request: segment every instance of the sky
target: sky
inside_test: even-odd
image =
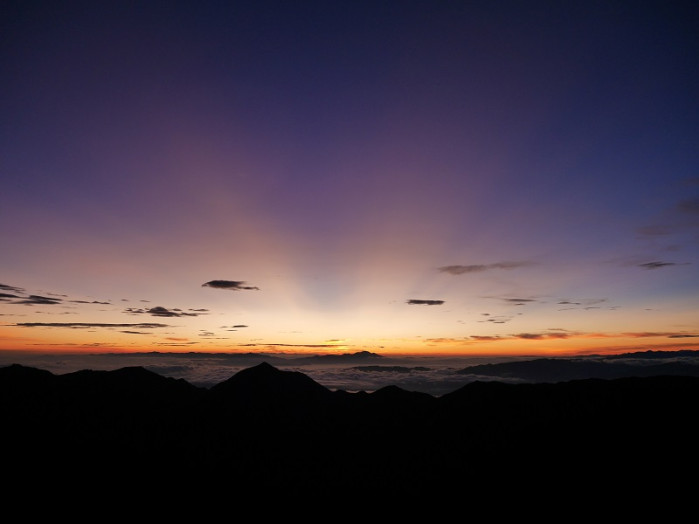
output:
[[[573,355],[699,347],[699,210],[697,4],[692,2],[316,1],[282,2],[176,2],[3,2],[0,25],[0,350],[19,352],[258,352],[315,354],[369,351],[385,355],[478,356]]]

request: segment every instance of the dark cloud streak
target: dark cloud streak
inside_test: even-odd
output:
[[[448,273],[453,275],[457,275],[482,272],[494,269],[499,269],[508,270],[530,265],[533,264],[530,262],[520,261],[516,262],[500,262],[489,264],[456,265],[451,265],[439,267],[438,271]]]
[[[432,300],[414,299],[410,299],[405,302],[410,305],[440,305],[444,304],[445,300]]]
[[[156,306],[156,307],[144,309],[145,308],[127,308],[124,313],[135,315],[136,314],[146,314],[159,317],[181,317],[186,316],[195,317],[200,315],[197,313],[186,313],[179,309],[175,309],[171,310],[161,306]]]
[[[25,293],[25,290],[21,288],[4,284],[0,284],[0,290],[9,291],[14,293],[18,293],[22,294]]]
[[[21,300],[13,302],[17,304],[32,305],[57,305],[62,303],[62,299],[47,297],[39,295],[30,295],[27,297],[25,297]]]
[[[259,290],[259,287],[255,286],[248,286],[245,281],[214,280],[202,284],[202,287],[209,287],[217,289],[232,290]]]
[[[677,263],[671,262],[654,261],[640,264],[637,266],[645,269],[650,270],[658,269],[663,267],[679,265]]]
[[[53,327],[77,329],[84,328],[92,328],[96,327],[105,328],[137,328],[146,329],[153,328],[170,327],[169,325],[157,323],[91,323],[73,322],[63,323],[59,322],[51,323],[29,322],[27,323],[16,323],[15,326],[20,327]]]

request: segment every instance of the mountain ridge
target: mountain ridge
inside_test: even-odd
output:
[[[132,482],[181,489],[186,479],[217,479],[226,470],[225,490],[248,496],[262,492],[301,496],[305,494],[359,496],[366,493],[414,497],[460,495],[492,484],[503,485],[502,471],[542,471],[559,486],[579,482],[578,472],[614,467],[613,481],[648,488],[644,471],[652,471],[666,482],[676,463],[691,468],[696,460],[686,452],[695,446],[694,412],[699,402],[699,377],[663,376],[613,379],[587,379],[556,383],[527,384],[475,381],[439,397],[388,386],[372,393],[331,391],[300,372],[284,371],[266,363],[240,371],[210,391],[136,367],[59,375],[21,366],[0,367],[0,420],[6,430],[0,433],[0,448],[13,451],[4,458],[4,472],[17,482],[29,482],[38,471],[69,471],[104,488],[120,478],[131,478]],[[142,478],[134,478],[134,472],[148,471]]]

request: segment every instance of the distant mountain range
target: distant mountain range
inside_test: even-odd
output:
[[[699,351],[679,351],[677,352],[650,352],[628,353],[609,357],[559,358],[546,358],[469,366],[458,371],[459,374],[481,377],[491,377],[495,380],[502,380],[528,382],[557,382],[593,378],[611,379],[626,377],[644,377],[664,375],[699,376]]]
[[[538,481],[538,489],[551,490],[580,481],[583,471],[603,472],[613,467],[614,475],[597,475],[594,490],[612,489],[620,481],[628,488],[647,489],[662,477],[665,488],[676,480],[673,467],[680,463],[691,470],[696,461],[693,452],[697,435],[694,419],[699,399],[699,377],[661,376],[607,380],[591,379],[542,384],[507,384],[500,382],[474,382],[439,397],[388,386],[372,393],[331,391],[300,372],[281,370],[265,362],[240,371],[210,389],[196,387],[181,379],[167,378],[137,366],[110,371],[83,371],[58,375],[39,369],[17,365],[0,368],[0,449],[4,450],[3,475],[17,485],[30,485],[40,475],[68,472],[74,477],[88,481],[93,489],[115,489],[116,479],[127,479],[128,490],[159,488],[183,494],[216,478],[220,488],[239,499],[247,493],[359,497],[369,494],[397,497],[450,497],[491,489],[515,488],[530,471],[546,472]]]
[[[280,356],[272,353],[258,352],[248,352],[244,353],[236,352],[191,352],[181,353],[157,352],[128,353],[132,357],[151,357],[155,356],[164,357],[168,356],[181,358],[185,357],[189,359],[208,359],[213,357],[219,359],[227,359],[247,363],[252,361],[258,363],[265,362],[271,364],[315,364],[358,363],[385,358],[381,355],[367,351],[361,351],[350,353],[313,355],[309,356]],[[123,357],[124,353],[105,353],[104,356]]]

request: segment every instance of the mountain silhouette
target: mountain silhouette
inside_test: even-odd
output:
[[[267,401],[277,401],[287,403],[291,401],[308,401],[321,398],[329,398],[331,394],[330,390],[315,381],[303,373],[294,371],[284,371],[264,362],[255,366],[241,370],[228,379],[210,388],[211,393],[215,396],[223,396],[240,401],[252,402]]]
[[[538,490],[582,488],[594,471],[595,489],[615,489],[619,484],[645,490],[662,478],[662,487],[675,486],[677,464],[691,471],[696,465],[694,416],[699,400],[699,377],[661,376],[610,379],[587,379],[553,383],[473,382],[439,397],[389,386],[368,394],[328,390],[301,372],[279,370],[266,362],[240,371],[211,389],[197,388],[182,380],[169,379],[138,367],[107,371],[86,370],[62,375],[17,365],[0,368],[0,449],[7,450],[2,471],[18,485],[32,481],[39,472],[67,472],[102,489],[119,489],[118,478],[147,492],[152,485],[177,492],[197,479],[201,486],[211,486],[214,478],[226,492],[242,498],[259,494],[326,497],[341,495],[347,500],[365,500],[369,494],[401,500],[442,500],[497,489],[529,487],[535,477]]]

